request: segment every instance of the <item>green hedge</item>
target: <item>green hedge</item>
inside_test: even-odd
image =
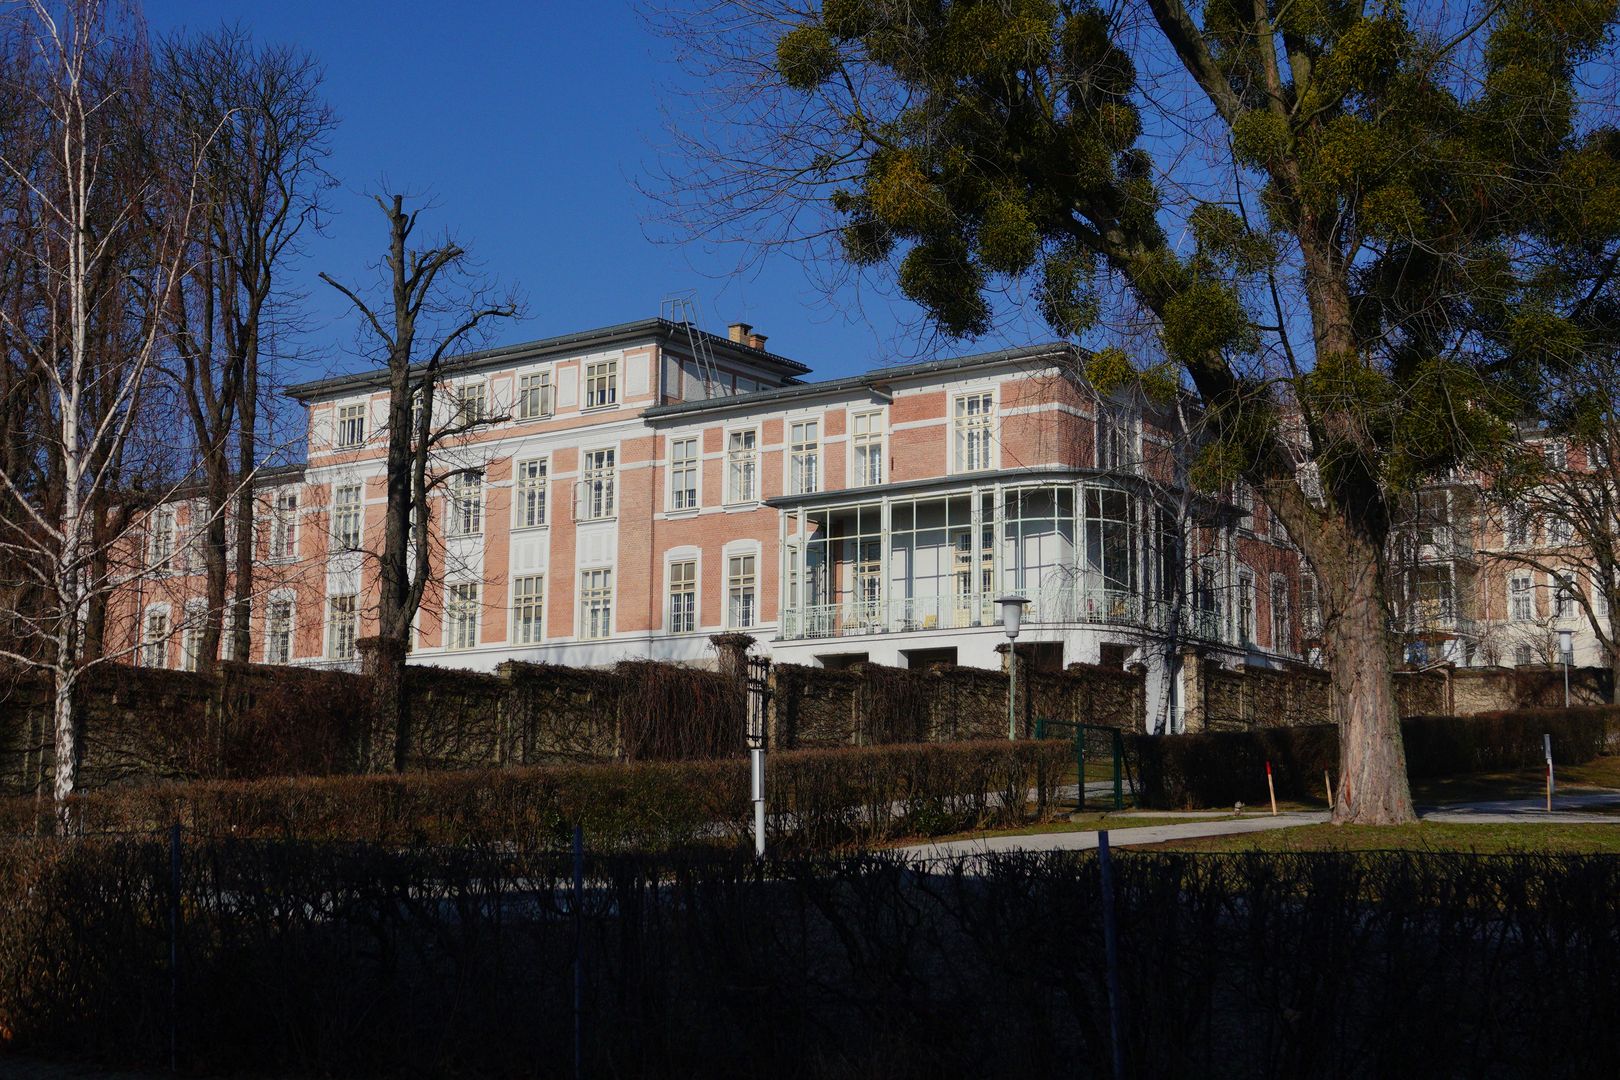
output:
[[[543,846],[565,843],[574,823],[581,823],[592,851],[657,851],[742,844],[752,826],[748,761],[724,760],[514,768],[496,770],[168,784],[88,793],[74,800],[75,819],[87,833],[140,833],[178,822],[194,835],[360,841],[398,846],[508,844]],[[1015,826],[1047,816],[1070,753],[1058,743],[988,741],[781,752],[768,757],[768,805],[776,841],[794,847],[826,848],[983,827]],[[0,804],[0,831],[14,836],[37,831],[40,805],[29,799]]]
[[[1239,801],[1258,806],[1268,798],[1264,765],[1270,760],[1278,798],[1325,803],[1324,772],[1332,773],[1337,784],[1339,761],[1337,730],[1332,724],[1173,736],[1127,736],[1127,754],[1136,780],[1140,805],[1159,808],[1225,808]],[[1568,765],[1585,762],[1605,752],[1620,729],[1620,707],[1606,706],[1487,713],[1464,717],[1437,716],[1411,717],[1401,723],[1410,777],[1433,777],[1530,766],[1543,762],[1542,734],[1552,734],[1555,763]]]

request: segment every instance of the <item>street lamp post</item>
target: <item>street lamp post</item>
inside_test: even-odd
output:
[[[764,859],[766,839],[765,764],[767,737],[767,715],[769,695],[769,666],[765,658],[755,657],[748,660],[746,683],[747,690],[745,738],[750,753],[751,771],[751,797],[754,813],[754,833],[756,858]]]
[[[997,599],[996,603],[1000,606],[1004,628],[1008,641],[1009,682],[1008,709],[1009,741],[1017,738],[1016,713],[1016,689],[1017,683],[1016,642],[1020,629],[1023,608],[1030,602],[1027,598],[1014,594],[1008,594]]]
[[[1564,668],[1564,708],[1569,708],[1570,667],[1572,656],[1572,631],[1565,629],[1559,631],[1560,650]]]

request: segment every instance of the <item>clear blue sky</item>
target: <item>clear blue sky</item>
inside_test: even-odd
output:
[[[659,93],[680,75],[663,57],[668,48],[643,25],[628,2],[426,2],[406,0],[144,0],[153,33],[239,22],[261,40],[299,44],[325,65],[327,96],[340,117],[330,169],[342,182],[325,235],[311,237],[293,275],[312,313],[302,346],[320,355],[292,375],[303,377],[352,366],[353,328],[340,297],[314,278],[321,269],[344,281],[363,281],[385,238],[381,216],[363,194],[386,181],[391,190],[432,193],[439,206],[432,221],[452,228],[492,275],[525,291],[531,313],[524,323],[500,330],[499,342],[518,341],[656,315],[664,295],[697,288],[701,323],[715,331],[740,318],[770,336],[770,348],[812,365],[818,377],[833,377],[919,355],[920,345],[906,334],[916,311],[866,290],[829,303],[799,264],[783,254],[747,278],[730,275],[737,253],[658,244],[647,238],[645,224],[653,210],[633,186],[662,144]]]

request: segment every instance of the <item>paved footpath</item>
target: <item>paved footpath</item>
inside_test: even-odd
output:
[[[1168,821],[1164,824],[1109,830],[1110,845],[1114,847],[1157,843],[1195,838],[1252,833],[1328,822],[1329,814],[1322,812],[1289,812],[1276,815],[1262,814],[1209,821],[1176,822]],[[930,860],[1020,851],[1089,850],[1097,847],[1097,831],[1063,831],[1059,832],[1010,835],[931,843],[895,849],[904,854]],[[1131,817],[1145,816],[1131,811]]]

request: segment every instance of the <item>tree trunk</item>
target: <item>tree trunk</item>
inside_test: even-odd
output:
[[[195,661],[196,671],[210,674],[217,668],[228,590],[228,551],[225,509],[228,501],[228,471],[222,443],[208,454],[206,508],[207,516],[204,548],[205,566],[205,621]]]
[[[1332,704],[1339,732],[1340,764],[1334,811],[1335,823],[1398,824],[1414,820],[1396,700],[1383,583],[1376,551],[1365,543],[1352,545],[1340,555],[1339,610],[1333,613],[1326,637],[1327,662],[1332,681]]]
[[[251,662],[251,601],[254,585],[254,548],[256,513],[257,392],[258,388],[257,334],[254,330],[249,336],[239,403],[239,489],[236,496],[236,514],[237,526],[233,612],[230,629],[233,643],[232,658],[239,662]]]

